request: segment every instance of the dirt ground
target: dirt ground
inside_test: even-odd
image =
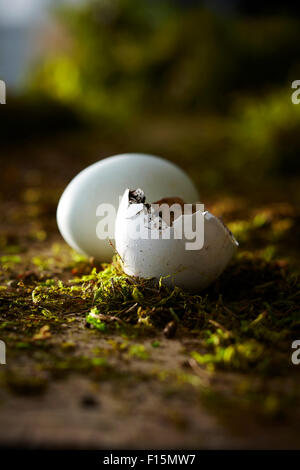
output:
[[[86,315],[90,305],[87,299],[63,299],[55,311],[43,300],[33,303],[34,290],[40,285],[47,289],[60,281],[66,285],[76,277],[89,274],[94,266],[93,260],[84,260],[69,249],[58,233],[55,218],[57,201],[64,187],[76,173],[97,159],[116,153],[143,148],[153,152],[167,148],[170,141],[169,131],[158,128],[154,131],[112,143],[110,139],[91,135],[58,137],[50,141],[36,140],[11,145],[1,151],[1,203],[0,338],[7,344],[7,365],[0,365],[0,446],[35,448],[74,448],[91,449],[114,448],[179,448],[226,449],[260,448],[284,449],[299,448],[299,417],[300,368],[291,363],[291,340],[300,338],[299,285],[297,274],[299,259],[299,210],[288,189],[286,193],[271,192],[264,198],[257,192],[248,198],[241,192],[208,192],[207,199],[208,208],[225,219],[240,241],[240,255],[217,285],[201,295],[206,296],[209,308],[205,321],[210,323],[210,339],[205,343],[201,327],[179,326],[174,336],[168,338],[159,325],[140,334],[135,325],[128,331],[109,328],[103,331],[87,326]],[[263,368],[264,353],[254,358],[246,355],[235,362],[219,358],[220,347],[228,348],[231,344],[248,344],[248,340],[263,348],[269,363]],[[181,163],[200,185],[193,160]],[[251,330],[256,321],[263,325],[261,330]],[[178,131],[177,141],[183,146],[185,139]],[[231,340],[232,331],[236,333],[236,343]]]

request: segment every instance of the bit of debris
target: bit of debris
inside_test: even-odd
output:
[[[143,190],[138,188],[139,189],[131,190],[129,192],[129,201],[132,205],[133,204],[145,203],[146,198]]]
[[[35,334],[32,338],[33,341],[44,340],[49,339],[51,336],[50,328],[49,325],[44,325],[44,326],[40,328],[39,332]]]
[[[163,331],[164,336],[168,339],[170,339],[174,337],[176,333],[177,327],[177,322],[173,321],[170,321],[165,327]]]

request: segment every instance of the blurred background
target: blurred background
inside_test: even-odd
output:
[[[200,1],[130,0],[2,0],[0,6],[0,78],[7,83],[7,105],[0,107],[2,182],[1,188],[4,211],[11,215],[17,200],[31,205],[43,200],[46,206],[27,209],[37,216],[51,214],[53,230],[56,203],[64,187],[75,174],[87,165],[111,154],[131,151],[157,154],[176,162],[187,170],[199,187],[204,202],[230,196],[244,198],[248,204],[290,201],[295,205],[299,202],[300,105],[291,103],[292,81],[300,78],[300,8],[291,2],[273,2],[272,6],[254,2],[210,0]]]
[[[138,445],[198,448],[199,443],[206,448],[295,448],[299,447],[299,371],[291,363],[290,339],[299,338],[299,312],[300,162],[300,105],[292,104],[292,82],[300,79],[300,3],[223,0],[0,0],[0,80],[7,82],[7,104],[0,106],[0,304],[0,335],[10,346],[8,366],[0,375],[1,442],[26,442],[31,448],[44,442],[61,447],[66,443],[88,447]],[[126,345],[122,333],[100,339],[85,323],[87,288],[70,298],[77,276],[93,274],[94,263],[69,249],[58,232],[55,216],[58,200],[67,184],[80,170],[102,158],[127,151],[157,154],[180,165],[194,179],[206,208],[224,220],[241,244],[232,265],[204,297],[210,303],[199,310],[199,328],[205,328],[203,339],[197,331],[186,329],[179,344],[158,335],[159,342],[137,337]],[[190,348],[197,348],[210,368],[220,367],[220,374],[212,377],[211,393],[205,393],[207,376],[200,363],[193,362],[189,373]],[[231,368],[239,354],[242,359],[238,376]],[[43,393],[50,384],[45,399],[29,398],[30,393]],[[112,278],[108,299],[118,299]],[[232,331],[237,339],[237,349],[232,349]],[[69,371],[70,381],[58,381]],[[190,396],[182,386],[194,386]],[[151,349],[144,369],[140,364]],[[176,366],[179,375],[169,375]],[[211,412],[219,419],[210,421]]]

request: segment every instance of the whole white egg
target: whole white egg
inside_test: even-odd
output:
[[[198,191],[188,175],[176,165],[162,158],[151,155],[132,153],[113,156],[96,162],[79,173],[69,184],[64,191],[60,199],[57,210],[57,223],[61,234],[70,247],[76,251],[103,262],[111,259],[113,251],[108,239],[113,240],[114,236],[116,215],[120,200],[126,188],[143,188],[150,200],[157,200],[163,197],[181,197],[184,201],[194,202],[199,199]],[[114,206],[115,212],[102,212],[105,208],[104,203]],[[108,235],[106,229],[108,225],[109,231]],[[105,228],[103,223],[105,218]]]

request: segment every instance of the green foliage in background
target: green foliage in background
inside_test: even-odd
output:
[[[291,82],[300,76],[300,61],[299,20],[285,16],[245,17],[236,15],[226,16],[198,7],[183,9],[166,2],[141,2],[137,0],[93,0],[82,6],[63,8],[56,13],[63,31],[61,47],[50,52],[36,67],[30,82],[30,89],[36,94],[41,94],[71,107],[89,122],[111,126],[128,126],[140,119],[173,121],[179,117],[185,119],[187,142],[183,147],[182,157],[197,160],[201,157],[201,172],[204,164],[210,187],[237,177],[254,178],[258,182],[273,174],[288,176],[299,173],[298,155],[300,147],[297,137],[300,121],[300,108],[291,103]],[[190,122],[199,123],[198,135],[189,140]],[[179,146],[173,154],[180,152]]]
[[[232,101],[233,93],[267,89],[272,84],[283,84],[292,70],[300,70],[299,59],[300,45],[298,40],[299,22],[288,18],[247,19],[238,17],[224,17],[199,7],[183,10],[164,2],[142,2],[135,0],[94,0],[80,7],[59,9],[58,18],[65,31],[60,50],[54,50],[37,68],[33,81],[34,87],[63,101],[71,102],[96,115],[127,119],[139,110],[158,109],[165,113],[172,111],[199,111],[226,108]]]
[[[233,169],[239,172],[247,165],[248,170],[259,178],[264,176],[265,172],[269,170],[273,175],[278,174],[289,177],[300,171],[299,157],[299,149],[300,107],[291,103],[290,90],[288,85],[285,90],[274,90],[263,97],[242,98],[237,106],[234,118],[230,124],[230,133],[232,137],[233,147],[231,158]]]

